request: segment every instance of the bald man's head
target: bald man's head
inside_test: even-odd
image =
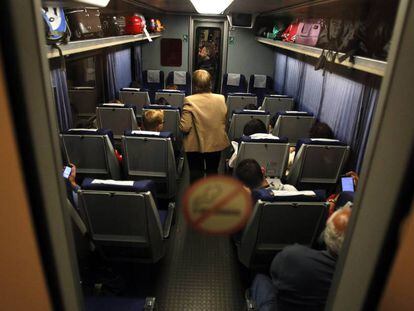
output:
[[[196,70],[193,74],[193,94],[203,93],[207,93],[211,92],[211,76],[209,72],[205,70]]]
[[[324,233],[324,240],[328,250],[333,254],[338,255],[341,248],[345,237],[346,231],[351,214],[351,208],[347,207],[343,207],[332,214],[332,216],[328,219],[326,227]]]

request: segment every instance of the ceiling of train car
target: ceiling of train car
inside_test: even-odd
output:
[[[308,0],[239,0],[235,0],[229,7],[228,11],[232,12],[241,13],[259,13],[268,12],[284,8],[290,7],[312,1]],[[195,9],[189,0],[122,0],[131,4],[143,4],[148,6],[149,9],[151,7],[167,12],[196,13]]]

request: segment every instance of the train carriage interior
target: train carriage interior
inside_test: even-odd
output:
[[[414,233],[412,203],[413,199],[414,79],[414,0],[352,0],[37,0],[17,1],[5,0],[0,11],[1,191],[2,258],[0,264],[2,306],[7,310],[157,310],[161,311],[236,310],[412,310],[414,267],[412,261]]]

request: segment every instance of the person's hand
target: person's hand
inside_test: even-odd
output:
[[[73,164],[71,163],[69,164],[71,168],[71,172],[68,178],[69,182],[71,183],[72,187],[76,187],[77,186],[76,179],[76,166]]]
[[[353,179],[354,184],[355,188],[357,187],[359,179],[359,177],[357,173],[353,171],[349,171],[351,172],[347,172],[345,175],[345,176],[350,177],[354,178]]]

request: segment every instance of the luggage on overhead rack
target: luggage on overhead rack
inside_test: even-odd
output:
[[[125,33],[125,17],[121,15],[106,14],[102,14],[101,17],[102,28],[105,36],[117,36],[124,35]]]
[[[161,21],[158,19],[156,19],[156,32],[160,32],[164,31],[165,28]]]
[[[138,13],[135,14],[126,16],[125,18],[126,24],[125,29],[125,33],[130,35],[141,34],[143,33],[146,26],[146,21],[143,15],[137,14]]]
[[[63,43],[67,43],[69,40],[70,34],[65,15],[63,8],[55,7],[46,7],[42,9],[42,16],[44,21],[46,38],[47,44],[52,45]]]
[[[323,19],[307,19],[301,22],[300,21],[297,31],[295,42],[299,44],[310,46],[316,46],[318,41],[318,39],[322,26]]]
[[[282,34],[281,37],[283,41],[288,42],[295,42],[299,25],[299,21],[297,20],[296,20],[289,25]]]
[[[77,40],[96,38],[103,37],[103,32],[100,17],[100,10],[93,8],[77,8],[79,9],[67,10],[66,13],[68,18],[69,24],[73,38]]]

